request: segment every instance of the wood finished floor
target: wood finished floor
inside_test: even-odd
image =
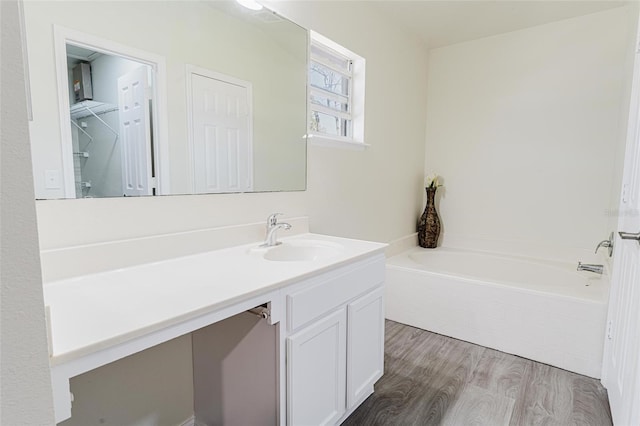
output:
[[[385,374],[375,386],[375,392],[342,424],[346,426],[363,425],[446,425],[450,426],[485,425],[489,426],[570,425],[608,426],[612,424],[606,392],[598,380],[529,360],[387,320],[385,344]]]

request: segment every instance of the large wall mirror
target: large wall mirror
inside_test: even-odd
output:
[[[305,29],[269,10],[252,11],[233,1],[54,1],[29,1],[24,4],[32,111],[30,126],[36,199],[305,190],[306,185],[306,94],[308,35]]]

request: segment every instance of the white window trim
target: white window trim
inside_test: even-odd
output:
[[[350,95],[351,121],[351,138],[335,136],[309,131],[307,140],[313,145],[342,148],[354,150],[362,150],[370,146],[364,142],[365,95],[365,59],[351,51],[310,29],[310,40],[326,46],[340,54],[352,60],[352,75]],[[308,110],[311,111],[311,105],[310,98],[308,95]]]

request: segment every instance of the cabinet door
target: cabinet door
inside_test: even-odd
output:
[[[333,313],[295,334],[287,339],[287,424],[297,426],[335,424],[345,412],[346,366],[346,313],[345,308]]]
[[[384,367],[384,310],[383,287],[356,300],[348,305],[348,347],[347,358],[348,362],[347,373],[347,405],[349,409],[365,396],[370,393],[375,382],[382,376]]]

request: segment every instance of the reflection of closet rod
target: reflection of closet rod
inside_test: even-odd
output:
[[[87,110],[89,112],[105,126],[113,133],[118,137],[118,132],[116,131],[103,120],[94,112],[89,108],[87,107],[85,107]]]
[[[82,127],[78,125],[75,121],[71,120],[70,120],[73,125],[79,130],[87,136],[90,140],[91,141],[93,141],[93,137],[86,132]]]
[[[118,110],[118,106],[106,103],[94,101],[84,101],[71,105],[70,109],[72,122],[85,117],[93,116],[97,119],[115,135],[117,140],[119,133],[110,126],[102,119],[98,115],[104,114]]]

